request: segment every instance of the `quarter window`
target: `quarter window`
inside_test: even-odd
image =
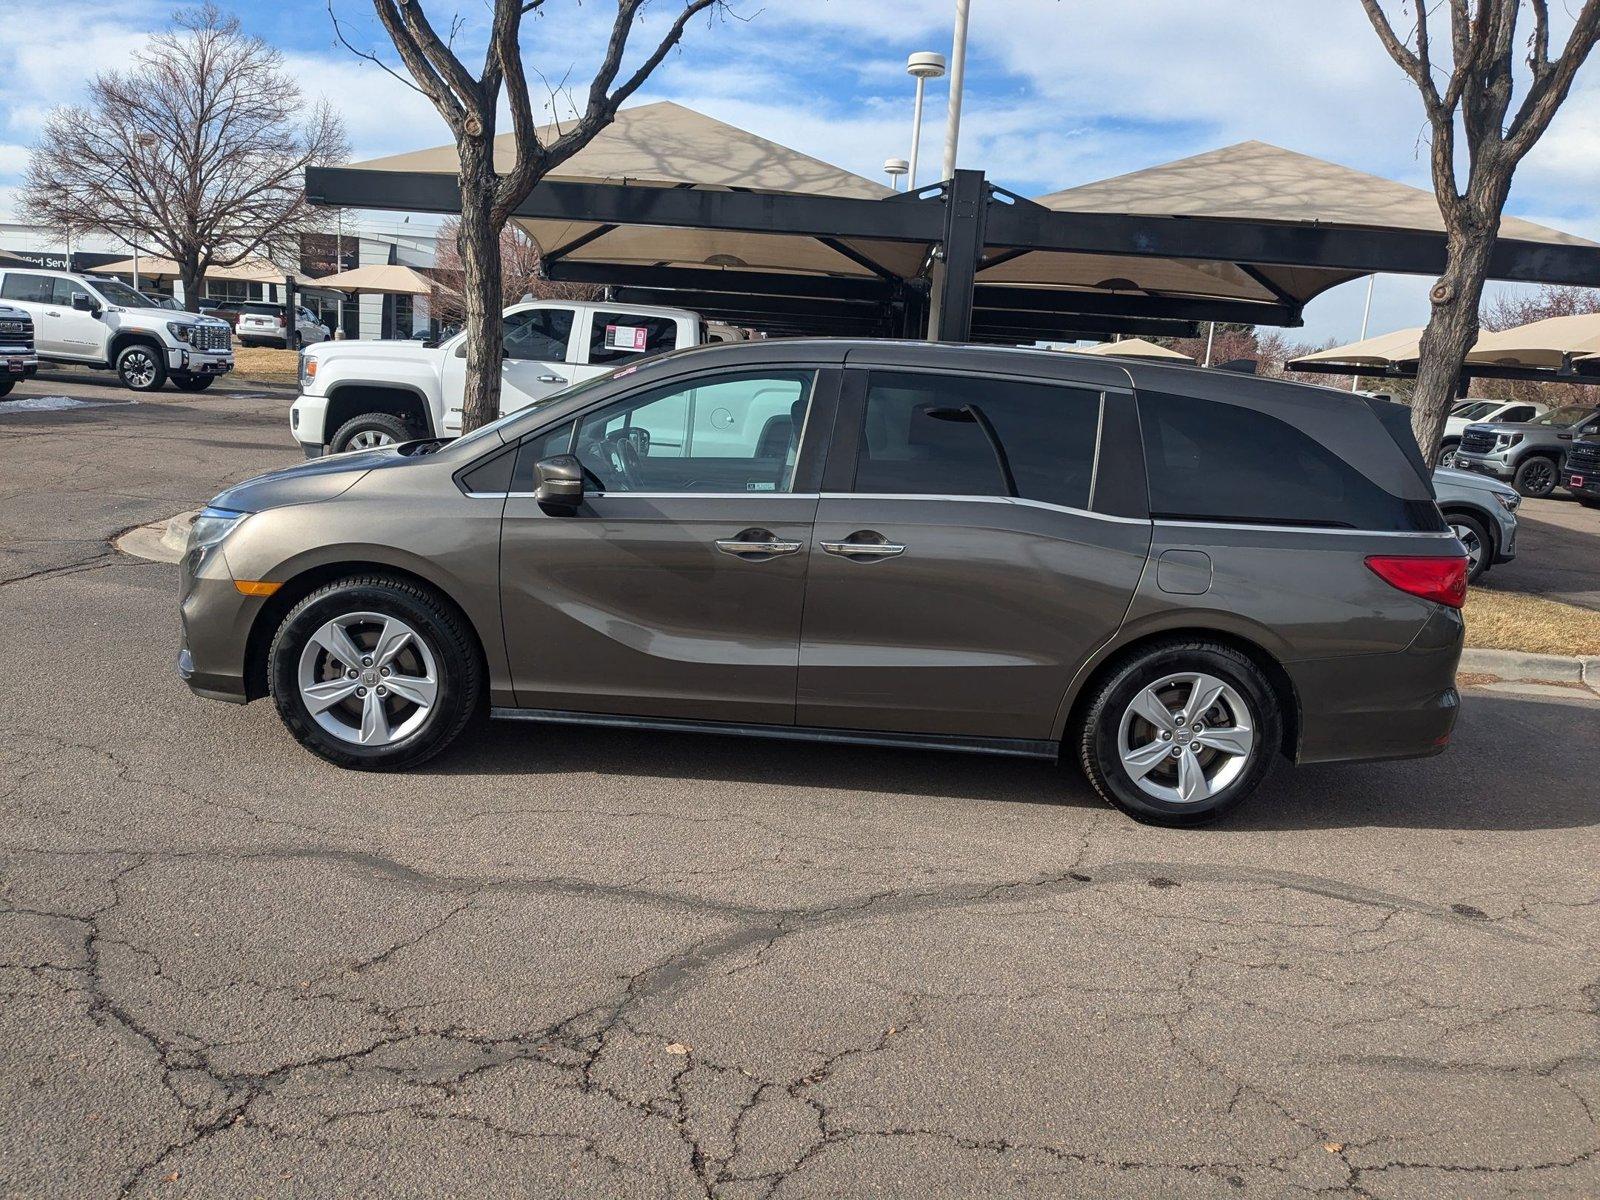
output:
[[[815,371],[795,370],[712,376],[653,389],[583,418],[579,426],[575,451],[598,488],[605,491],[722,492],[789,492],[792,488],[799,441],[812,395]]]
[[[1070,507],[1089,508],[1101,408],[1100,393],[1083,388],[970,376],[873,371],[870,376],[855,484],[856,492],[921,495],[1014,495]]]
[[[1139,398],[1152,516],[1208,521],[1392,530],[1417,527],[1404,501],[1381,488],[1326,447],[1292,425],[1269,414],[1242,406],[1145,391]]]
[[[595,311],[592,320],[589,350],[589,363],[599,365],[616,363],[674,349],[677,345],[677,322],[674,318],[648,316],[637,314]]]
[[[505,318],[504,346],[507,356],[516,359],[555,362],[565,362],[576,310],[565,308],[526,309]]]
[[[54,277],[26,273],[8,272],[0,286],[0,298],[34,303],[47,304],[53,303]]]

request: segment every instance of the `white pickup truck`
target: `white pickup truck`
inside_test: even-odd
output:
[[[290,429],[308,457],[376,447],[419,438],[460,435],[466,367],[466,336],[462,332],[436,346],[414,341],[339,341],[307,346],[300,358],[300,395],[291,406]],[[502,365],[501,412],[511,412],[549,394],[645,356],[704,342],[706,328],[697,314],[681,309],[593,302],[535,301],[516,304],[505,311],[505,355]]]

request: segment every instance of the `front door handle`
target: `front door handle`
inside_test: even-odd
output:
[[[868,560],[892,557],[902,554],[907,549],[904,544],[890,543],[882,534],[872,530],[858,530],[842,541],[821,541],[820,546],[828,553],[854,559]]]
[[[545,383],[567,383],[566,379],[554,374],[545,374],[537,377],[538,382]]]
[[[796,553],[803,547],[801,542],[778,539],[771,531],[761,528],[749,528],[730,539],[718,539],[715,544],[719,552],[747,559],[761,559]]]

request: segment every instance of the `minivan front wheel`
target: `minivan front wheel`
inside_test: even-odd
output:
[[[439,752],[458,736],[478,706],[483,688],[483,666],[475,642],[459,616],[435,594],[409,581],[378,575],[334,581],[304,598],[284,617],[269,651],[269,688],[282,721],[301,744],[329,762],[352,769],[385,770],[414,766]]]
[[[1079,758],[1085,774],[1102,798],[1140,821],[1186,826],[1215,819],[1244,800],[1263,780],[1281,743],[1281,716],[1271,687],[1257,666],[1238,651],[1218,643],[1197,641],[1159,644],[1140,651],[1111,672],[1091,697],[1079,735]]]

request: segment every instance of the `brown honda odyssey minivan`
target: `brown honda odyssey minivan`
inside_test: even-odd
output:
[[[1466,557],[1439,514],[1404,409],[1356,395],[1212,371],[1026,350],[914,343],[794,340],[738,343],[670,353],[546,398],[454,442],[424,441],[310,462],[229,488],[197,521],[183,565],[181,673],[198,695],[241,702],[270,695],[292,735],[316,754],[351,769],[404,769],[442,750],[485,704],[494,717],[1077,759],[1099,795],[1139,819],[1188,824],[1220,815],[1255,789],[1280,753],[1300,763],[1431,755],[1447,745],[1456,714]]]

